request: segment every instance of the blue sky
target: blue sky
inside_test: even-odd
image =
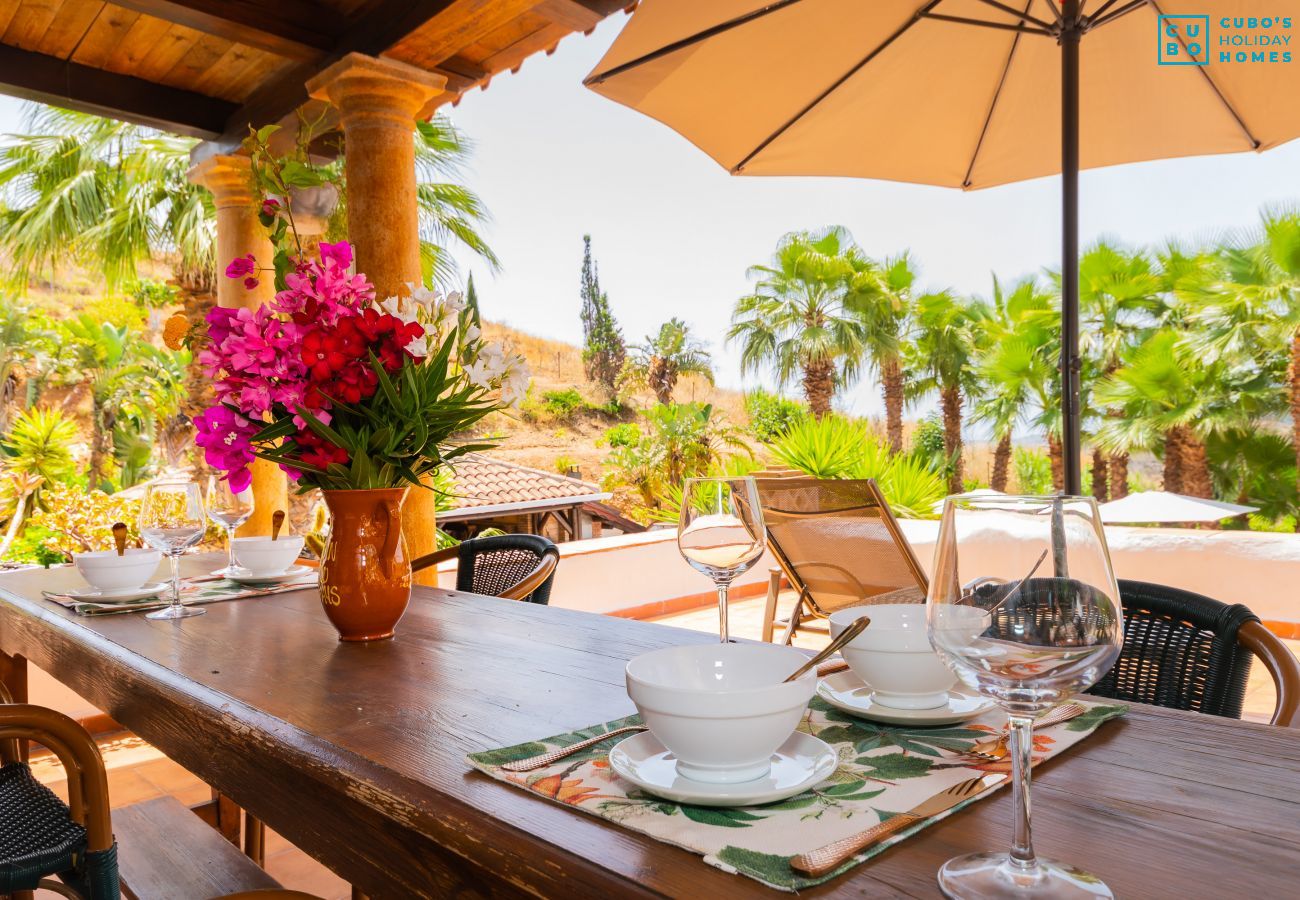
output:
[[[450,114],[477,144],[466,180],[482,195],[494,218],[487,235],[504,263],[504,271],[493,278],[482,264],[463,258],[463,269],[473,269],[485,315],[544,336],[577,342],[580,338],[578,285],[583,233],[591,233],[601,281],[629,340],[638,340],[672,315],[683,317],[711,346],[721,384],[742,386],[736,350],[722,343],[734,300],[747,291],[746,268],[769,257],[778,239],[787,231],[841,223],[873,257],[911,249],[926,286],[987,294],[992,272],[1010,278],[1059,263],[1059,181],[1051,178],[976,192],[850,179],[804,178],[733,178],[668,128],[586,90],[581,83],[627,19],[615,14],[589,36],[571,35],[553,55],[530,58],[519,73],[499,75],[486,91],[472,91]],[[1083,240],[1109,235],[1131,244],[1162,242],[1172,236],[1191,240],[1252,227],[1262,205],[1300,198],[1300,141],[1260,155],[1246,154],[1139,164],[1083,173],[1081,180]],[[880,413],[877,385],[867,380],[844,396],[841,406],[858,414]],[[0,133],[20,129],[19,103],[0,97]]]

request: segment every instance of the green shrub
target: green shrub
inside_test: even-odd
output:
[[[772,447],[773,453],[782,463],[813,477],[825,479],[874,479],[896,514],[903,518],[933,518],[936,514],[936,506],[947,495],[944,473],[935,469],[925,457],[918,454],[892,454],[884,440],[869,430],[863,423],[834,416],[827,416],[819,420],[807,417],[794,424]]]
[[[806,417],[794,423],[776,440],[770,444],[773,453],[780,462],[813,477],[827,479],[848,477],[849,470],[858,462],[864,445],[868,440],[867,430],[862,424],[839,416],[828,415],[820,419]]]
[[[139,305],[149,308],[158,308],[177,303],[177,291],[176,287],[165,282],[151,279],[140,279],[127,286],[127,294]]]
[[[628,447],[633,446],[640,442],[643,436],[640,427],[635,423],[621,423],[606,429],[599,443],[611,448]]]
[[[1050,459],[1044,451],[1020,447],[1015,447],[1013,455],[1013,466],[1015,473],[1017,489],[1021,494],[1048,494],[1053,492],[1053,486]]]
[[[760,389],[747,395],[744,402],[745,410],[749,420],[751,434],[760,442],[770,443],[778,439],[795,424],[807,416],[806,407],[800,402]]]
[[[561,475],[567,475],[572,470],[578,468],[578,461],[573,457],[566,454],[561,454],[555,458],[552,465],[555,472]]]
[[[586,405],[582,396],[575,387],[563,390],[544,392],[543,397],[543,407],[547,414],[558,420],[563,420],[571,417]]]
[[[921,421],[917,426],[912,436],[912,446],[913,452],[930,460],[937,461],[942,464],[946,460],[943,424],[937,414],[932,414]]]

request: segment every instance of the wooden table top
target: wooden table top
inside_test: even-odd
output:
[[[708,896],[716,898],[776,894],[749,879],[712,868],[695,856],[494,781],[470,769],[465,754],[572,730],[634,712],[623,683],[623,663],[635,654],[667,645],[708,642],[710,635],[634,621],[419,587],[394,640],[369,645],[339,644],[313,590],[207,605],[207,615],[167,623],[130,615],[83,619],[39,597],[41,588],[69,588],[80,582],[73,569],[0,574],[0,650],[27,657],[375,898],[542,895],[551,897]],[[1101,876],[1120,897],[1293,896],[1300,855],[1300,732],[1140,706],[1036,772],[1034,823],[1039,854],[1069,860]],[[827,885],[802,893],[812,896],[938,896],[934,872],[958,853],[1008,847],[1011,821],[1010,792],[1004,791],[946,820]],[[184,563],[192,574],[212,568],[218,557],[192,557]]]

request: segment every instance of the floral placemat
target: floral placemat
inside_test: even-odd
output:
[[[880,725],[848,716],[814,697],[799,729],[829,743],[839,755],[839,767],[833,775],[810,791],[771,805],[739,808],[698,807],[661,800],[620,779],[609,767],[608,754],[621,735],[534,772],[512,774],[500,766],[638,722],[636,715],[537,741],[468,755],[467,760],[476,768],[497,779],[698,854],[711,866],[750,877],[778,890],[794,891],[830,880],[986,794],[979,795],[942,814],[923,821],[866,850],[835,871],[818,878],[805,877],[789,868],[790,857],[861,832],[956,784],[982,773],[1010,772],[1010,760],[981,764],[962,754],[976,743],[1002,730],[1007,716],[996,709],[961,725],[933,728]],[[1081,701],[1088,709],[1082,716],[1034,734],[1035,764],[1069,749],[1107,720],[1123,714],[1128,707]]]
[[[181,605],[197,605],[263,596],[316,586],[319,573],[314,569],[291,581],[270,585],[243,585],[218,576],[196,578],[181,581]],[[64,593],[43,591],[45,598],[75,612],[79,615],[93,616],[122,614],[155,610],[167,606],[171,596],[170,584],[156,596],[124,603],[97,603],[76,598]]]

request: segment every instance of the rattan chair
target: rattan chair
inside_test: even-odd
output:
[[[1264,663],[1276,685],[1277,699],[1271,723],[1300,728],[1300,664],[1282,641],[1265,628],[1260,621],[1244,604],[1229,605],[1195,593],[1167,586],[1127,580],[1118,581],[1125,617],[1124,647],[1112,670],[1089,691],[1107,697],[1240,719],[1252,658],[1257,657]]]
[[[418,571],[452,559],[458,560],[456,590],[520,600],[544,605],[548,604],[554,576],[559,560],[559,552],[554,543],[541,536],[526,534],[512,534],[466,540],[458,545],[416,559],[412,564],[413,571]]]
[[[790,643],[797,630],[811,620],[827,618],[837,610],[863,604],[898,602],[923,602],[929,581],[874,480],[827,480],[804,477],[789,477],[784,474],[755,476],[770,547],[784,575],[799,596],[791,616],[782,623],[775,616],[779,577],[771,578],[763,627],[763,639],[771,640],[775,624],[785,624],[784,643]]]
[[[106,771],[94,740],[77,722],[58,712],[34,705],[16,704],[0,684],[0,896],[43,888],[68,897],[96,900],[117,900],[119,893],[117,852],[110,820]],[[31,740],[44,746],[57,756],[67,773],[69,801],[67,805],[34,777],[20,750],[20,742]]]
[[[79,723],[57,711],[34,705],[13,703],[9,692],[0,686],[0,897],[26,898],[39,888],[76,900],[119,900],[122,890],[106,772],[95,740]],[[315,896],[277,887],[269,877],[229,845],[224,838],[171,798],[165,797],[117,810],[124,820],[151,818],[155,826],[163,815],[180,816],[179,827],[164,827],[170,853],[157,853],[159,832],[132,840],[129,831],[121,835],[128,856],[155,864],[145,881],[154,891],[146,896],[180,900],[208,900],[212,893],[200,887],[176,872],[175,887],[167,887],[174,869],[158,872],[157,866],[174,866],[174,859],[190,860],[195,866],[237,860],[242,870],[200,880],[205,884],[216,882],[258,887],[218,892],[224,900],[321,900]],[[61,761],[67,777],[67,804],[35,778],[23,756],[21,743],[29,740],[45,747]],[[127,896],[139,896],[128,888]]]

